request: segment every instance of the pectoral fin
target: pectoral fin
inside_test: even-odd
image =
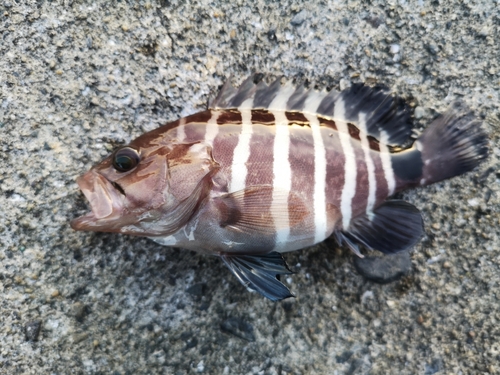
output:
[[[414,206],[406,202],[399,200],[391,200],[384,203],[376,209],[370,218],[366,215],[353,219],[347,231],[341,231],[336,233],[337,240],[341,243],[345,241],[348,246],[358,255],[360,255],[356,243],[360,243],[370,249],[378,250],[384,253],[390,254],[406,250],[414,246],[422,236],[424,231],[422,218],[418,209]]]
[[[270,252],[270,253],[259,255],[241,255],[225,254],[221,255],[222,260],[244,286],[259,293],[272,301],[276,301],[295,296],[290,291],[277,277],[279,274],[292,274],[281,254],[277,252]]]
[[[226,194],[220,197],[216,198],[216,203],[220,213],[220,225],[236,231],[256,235],[273,235],[277,230],[284,229],[279,226],[285,224],[291,228],[298,225],[304,225],[305,218],[310,214],[310,210],[298,195],[283,189],[275,189],[270,185],[255,185],[235,192]]]

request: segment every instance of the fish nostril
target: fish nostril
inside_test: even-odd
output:
[[[122,187],[117,183],[116,182],[112,182],[113,187],[119,191],[122,195],[126,196],[126,194]]]

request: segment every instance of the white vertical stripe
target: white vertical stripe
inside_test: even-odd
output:
[[[289,215],[283,215],[278,212],[284,209],[288,209],[288,205],[286,208],[274,203],[279,201],[280,189],[282,195],[284,191],[291,192],[291,168],[289,158],[289,149],[290,137],[288,123],[288,119],[286,118],[285,111],[272,111],[275,118],[276,126],[276,132],[274,142],[273,153],[274,157],[273,164],[273,194],[272,213],[276,230],[276,243],[277,247],[288,242],[290,233]]]
[[[423,148],[423,147],[422,143],[418,140],[415,142],[415,146],[418,151],[422,152]],[[422,178],[419,183],[420,183],[421,186],[424,186],[426,183],[426,179],[424,178]],[[429,164],[430,160],[427,160],[424,162],[426,166],[427,165]]]
[[[276,229],[276,248],[279,249],[289,242],[290,234],[290,226],[288,208],[275,204],[282,197],[283,191],[290,192],[292,184],[292,172],[289,158],[290,134],[289,123],[285,111],[287,102],[294,91],[292,84],[283,86],[278,94],[269,106],[270,109],[274,108],[276,109],[271,111],[275,118],[276,130],[274,142],[273,153],[274,157],[273,162],[273,202],[271,206],[271,211]],[[287,210],[288,215],[279,214],[285,209]]]
[[[238,109],[240,111],[242,119],[242,126],[240,135],[238,137],[238,142],[233,152],[233,158],[231,168],[231,179],[229,185],[229,193],[245,189],[246,187],[246,179],[248,171],[246,164],[250,155],[250,142],[253,131],[253,128],[251,120],[251,109],[253,101],[253,97],[243,102]]]
[[[345,159],[344,170],[344,185],[342,189],[341,200],[342,225],[344,230],[347,230],[350,224],[352,215],[352,200],[356,192],[356,185],[357,169],[355,153],[351,141],[351,137],[349,133],[347,123],[342,120],[345,119],[345,105],[343,99],[339,98],[335,103],[334,112],[334,119],[337,126],[340,141],[343,151]]]
[[[186,120],[184,117],[179,120],[179,124],[177,128],[177,138],[179,142],[185,141],[184,140],[186,136],[185,131],[185,124]]]
[[[375,174],[375,169],[371,153],[368,137],[366,125],[366,113],[359,113],[359,120],[358,125],[360,132],[360,139],[362,148],[364,153],[365,161],[367,167],[368,179],[368,196],[367,200],[366,213],[369,219],[373,216],[373,207],[375,203],[376,197],[376,190],[377,188]]]
[[[210,119],[208,121],[206,126],[205,141],[205,142],[211,146],[213,146],[213,142],[219,131],[219,125],[217,124],[217,120],[221,113],[220,111],[212,111],[212,115]]]
[[[305,103],[304,110],[304,115],[309,122],[312,131],[314,150],[314,190],[313,201],[315,232],[315,243],[323,241],[327,236],[327,224],[326,201],[326,153],[323,138],[322,139],[320,124],[316,114],[319,105],[321,101],[319,95],[309,95]]]
[[[388,196],[393,195],[395,188],[395,179],[391,161],[391,156],[388,146],[387,148],[388,140],[388,134],[384,131],[380,131],[380,156],[385,177],[387,182],[388,188]]]

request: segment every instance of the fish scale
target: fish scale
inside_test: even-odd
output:
[[[291,273],[280,253],[301,249],[320,242],[332,235],[361,257],[360,246],[390,254],[409,249],[417,243],[423,232],[422,218],[417,208],[407,202],[386,199],[394,193],[412,187],[426,185],[470,171],[487,156],[487,138],[478,121],[465,105],[456,102],[443,116],[437,118],[417,140],[409,139],[412,128],[410,112],[404,101],[390,94],[384,88],[355,85],[341,92],[319,92],[276,81],[270,85],[255,82],[252,76],[236,88],[227,83],[207,110],[178,120],[143,135],[115,152],[78,179],[78,183],[91,205],[92,212],[72,221],[73,229],[115,232],[149,237],[160,244],[179,247],[219,256],[243,285],[275,301],[293,295],[279,280],[278,275]]]
[[[378,174],[373,173],[374,181],[379,187],[379,196],[384,197],[378,202],[372,202],[372,206],[383,201],[388,196],[387,184],[382,182],[388,179],[383,169],[380,155],[369,147],[366,136],[364,137],[366,148],[359,139],[361,133],[356,131],[356,138],[352,137],[346,124],[338,120],[335,128],[321,116],[312,116],[320,126],[318,130],[318,141],[314,142],[312,125],[304,116],[299,125],[287,118],[297,118],[293,113],[275,110],[257,110],[246,116],[233,109],[227,114],[218,110],[205,115],[207,123],[221,116],[225,118],[225,123],[219,124],[219,132],[214,139],[207,139],[206,124],[198,122],[199,117],[192,122],[188,120],[184,126],[185,137],[183,141],[189,143],[206,142],[212,146],[214,158],[220,165],[220,170],[214,178],[223,186],[222,192],[230,193],[256,185],[267,185],[293,192],[301,192],[305,206],[312,206],[311,216],[316,216],[320,233],[314,230],[314,238],[300,247],[308,246],[323,240],[331,234],[338,221],[335,216],[341,215],[343,219],[343,227],[348,227],[353,212],[357,214],[367,208],[368,189],[372,188],[376,192],[377,188],[370,185],[367,180],[367,160],[376,165]],[[276,132],[274,124],[276,115],[287,119],[289,130],[285,137],[287,145],[286,149],[281,145],[276,146]],[[350,176],[350,179],[339,188],[339,182],[326,184],[327,174],[337,181],[339,176]],[[332,219],[325,218],[327,205],[341,208],[340,212],[331,212]],[[293,237],[282,240],[286,245],[279,251],[296,250],[287,243],[295,240]],[[290,175],[280,176],[276,181],[275,172],[284,168],[290,171]],[[322,187],[316,195],[321,195],[321,201],[312,194],[316,186]],[[336,161],[344,159],[343,163],[330,162],[327,169],[327,159]],[[274,223],[275,226],[288,228],[288,225]],[[269,202],[269,208],[281,208]],[[347,159],[345,151],[353,156]],[[241,119],[248,117],[248,124]],[[288,211],[293,211],[294,207],[289,207]],[[277,151],[281,158],[277,160]],[[341,192],[342,199],[336,192]],[[324,166],[320,170],[317,165]],[[302,230],[301,237],[305,236]]]

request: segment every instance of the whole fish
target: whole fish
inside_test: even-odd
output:
[[[400,200],[385,200],[395,193],[411,187],[423,186],[467,172],[479,164],[487,155],[487,137],[481,129],[480,123],[463,104],[455,103],[446,113],[435,119],[417,139],[411,139],[412,127],[410,111],[402,99],[395,97],[382,88],[356,84],[341,92],[320,92],[277,81],[269,85],[261,82],[256,85],[254,76],[249,78],[237,89],[227,82],[207,110],[181,119],[144,134],[113,153],[78,179],[77,183],[90,203],[91,212],[72,221],[71,226],[77,230],[112,232],[148,237],[159,243],[219,256],[244,286],[276,301],[293,295],[280,281],[278,275],[291,273],[280,253],[300,249],[320,242],[333,234],[340,244],[344,243],[360,256],[359,245],[389,254],[409,249],[418,242],[423,233],[422,216],[415,206]]]

